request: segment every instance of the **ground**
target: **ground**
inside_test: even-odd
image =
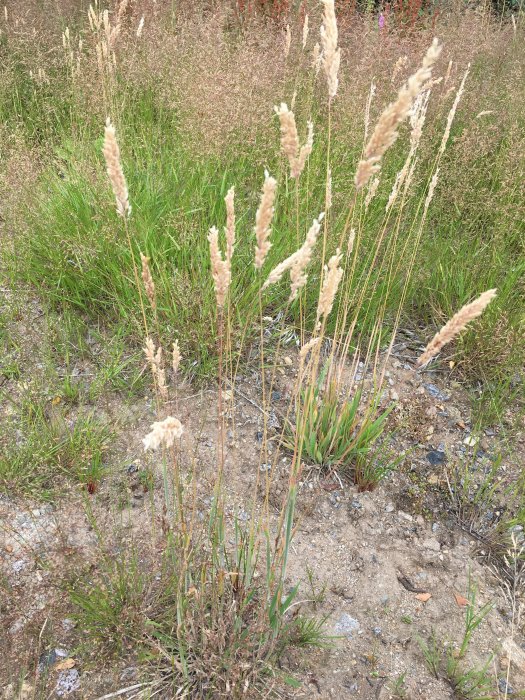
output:
[[[417,638],[427,641],[434,631],[440,643],[462,644],[469,591],[477,588],[475,610],[489,603],[493,607],[474,634],[465,663],[479,668],[486,662],[503,698],[525,689],[525,637],[512,617],[511,598],[506,597],[490,535],[505,512],[505,485],[518,477],[525,453],[523,427],[513,423],[515,447],[510,451],[504,429],[486,429],[479,446],[471,435],[470,404],[466,390],[447,376],[447,371],[415,372],[416,340],[401,335],[387,369],[384,401],[397,400],[391,420],[393,450],[407,454],[401,467],[371,492],[360,493],[344,473],[323,471],[311,464],[305,469],[299,495],[297,527],[288,574],[290,588],[300,581],[299,609],[326,620],[326,631],[334,636],[331,649],[287,655],[282,663],[301,684],[297,689],[276,688],[281,697],[344,698],[377,698],[400,697],[439,700],[454,697],[450,684],[430,674]],[[115,439],[105,459],[108,469],[93,494],[82,484],[68,484],[57,499],[46,502],[3,493],[0,498],[0,559],[2,570],[2,624],[0,677],[5,700],[15,697],[14,686],[22,674],[26,678],[21,697],[67,697],[90,700],[131,687],[122,697],[131,697],[142,689],[142,669],[132,649],[123,661],[95,660],[78,646],[82,639],[67,592],[69,584],[95,569],[103,540],[106,551],[117,558],[129,542],[148,550],[154,567],[162,508],[162,472],[157,461],[144,453],[141,441],[154,417],[154,402],[147,388],[138,396],[107,392],[94,403],[97,414],[115,430]],[[250,519],[250,497],[257,470],[263,419],[258,403],[258,372],[247,367],[236,383],[235,411],[230,408],[226,466],[229,512],[245,522]],[[197,389],[185,381],[178,390],[177,411],[187,431],[183,468],[195,459],[200,468],[199,493],[211,492],[215,461],[216,391],[212,388]],[[270,421],[277,428],[288,401],[296,369],[290,360],[281,362]],[[501,453],[500,482],[490,511],[478,512],[468,504]],[[273,471],[270,502],[276,515],[280,506],[290,459],[283,453]],[[14,398],[31,378],[29,366],[20,377],[7,379],[2,389]],[[470,462],[474,483],[467,486],[454,464]],[[403,674],[405,695],[393,695],[393,682]],[[90,363],[78,363],[78,378],[91,376]],[[79,406],[64,409],[74,422],[82,410]],[[2,400],[2,411],[12,420],[12,402]],[[33,323],[33,341],[38,345],[38,322]],[[209,504],[204,497],[198,507],[204,514]],[[154,475],[149,482],[142,477],[146,468]],[[523,540],[523,529],[516,527],[516,538]],[[294,357],[292,345],[284,353]]]

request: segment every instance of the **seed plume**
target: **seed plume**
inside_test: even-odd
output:
[[[227,246],[226,257],[230,264],[234,250],[235,244],[235,220],[234,197],[235,192],[233,186],[229,189],[225,199],[227,217],[227,221],[225,231]]]
[[[269,239],[271,232],[271,223],[274,212],[274,206],[277,183],[275,179],[265,172],[265,179],[261,196],[259,208],[257,209],[255,223],[256,246],[255,253],[255,260],[254,264],[256,269],[261,269],[265,259],[271,247]]]
[[[356,189],[361,189],[369,180],[373,174],[379,172],[381,158],[387,150],[395,141],[398,135],[397,128],[402,121],[408,116],[416,98],[427,81],[431,78],[433,66],[442,51],[437,39],[434,39],[423,60],[422,65],[408,80],[398,93],[397,99],[384,110],[365,149],[364,159],[359,162],[355,178]]]
[[[143,440],[144,450],[156,450],[160,447],[164,447],[168,448],[172,447],[176,439],[179,439],[183,433],[183,427],[179,419],[169,416],[162,421],[154,422],[151,426],[151,431]]]
[[[117,203],[117,213],[124,217],[129,217],[131,210],[129,202],[127,186],[123,172],[120,159],[120,152],[116,137],[115,130],[108,117],[105,128],[105,135],[103,149],[103,153],[106,163],[107,171]]]
[[[219,248],[218,235],[218,231],[216,227],[212,227],[209,232],[208,239],[210,246],[210,253],[212,272],[214,283],[217,305],[223,308],[231,279],[231,274],[229,260],[224,260],[221,252]]]
[[[155,287],[153,279],[151,273],[149,265],[149,258],[141,253],[140,254],[142,265],[142,278],[147,296],[153,310],[157,309],[156,308],[156,304]]]
[[[296,178],[300,176],[305,166],[307,158],[311,154],[313,146],[313,123],[308,120],[308,133],[306,141],[304,145],[300,147],[294,113],[288,107],[286,103],[281,103],[281,107],[275,107],[275,112],[279,116],[281,133],[281,147],[288,159],[290,167],[290,174],[292,178]]]
[[[418,366],[424,365],[430,361],[441,349],[463,331],[469,322],[481,315],[484,310],[496,295],[497,289],[491,289],[481,294],[477,299],[461,308],[445,325],[434,337],[429,343],[422,354],[417,361]]]
[[[338,248],[335,255],[331,257],[325,269],[325,275],[318,302],[317,319],[325,318],[329,315],[332,309],[340,282],[343,274],[343,269],[339,267],[342,256]]]
[[[329,96],[331,98],[335,97],[338,87],[338,74],[340,63],[340,50],[337,46],[338,40],[338,31],[335,13],[334,0],[322,0],[324,7],[323,23],[320,30],[321,36],[321,43],[323,51],[323,66],[327,80]]]

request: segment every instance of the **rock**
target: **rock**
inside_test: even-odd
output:
[[[465,438],[463,442],[466,446],[471,447],[475,447],[478,442],[479,439],[471,435],[470,435]]]
[[[124,682],[127,681],[134,680],[137,676],[137,668],[135,667],[128,667],[124,669],[123,670],[120,676],[120,680]]]
[[[446,457],[445,452],[437,450],[431,450],[426,456],[431,465],[436,466],[444,463]]]
[[[18,633],[24,626],[26,624],[26,620],[24,618],[20,618],[14,622],[9,629],[9,634],[14,635]]]
[[[391,503],[389,503],[385,508],[385,512],[390,513],[394,511],[395,510],[395,506]]]
[[[498,687],[501,692],[504,693],[505,697],[507,697],[507,695],[514,695],[515,691],[508,682],[504,678],[500,678],[499,680],[498,678]]]
[[[398,511],[398,517],[401,519],[408,520],[406,521],[412,522],[413,521],[413,517],[409,514],[403,511]]]
[[[441,550],[441,546],[439,542],[434,538],[430,538],[425,540],[424,540],[422,544],[425,548],[430,550],[433,551],[438,552]]]
[[[342,635],[349,639],[353,639],[354,635],[360,628],[360,624],[357,620],[353,618],[347,613],[342,613],[335,624],[334,630],[337,635]]]
[[[429,384],[424,384],[424,387],[431,396],[441,401],[449,401],[450,396],[444,393],[435,385],[431,383],[427,383]]]
[[[56,694],[60,697],[66,696],[80,688],[80,675],[77,669],[72,668],[59,673],[55,690]]]

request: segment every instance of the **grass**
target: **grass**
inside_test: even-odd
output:
[[[371,490],[403,457],[389,454],[386,421],[392,408],[382,404],[386,367],[399,326],[408,324],[426,338],[455,311],[488,287],[498,287],[499,295],[486,316],[454,345],[454,362],[464,378],[479,372],[484,384],[496,383],[501,406],[516,386],[501,379],[519,370],[523,326],[521,227],[507,215],[521,193],[507,182],[524,165],[516,153],[511,109],[479,160],[471,147],[477,137],[476,94],[488,74],[497,97],[502,92],[497,51],[473,59],[470,101],[458,112],[449,143],[440,141],[455,92],[433,84],[418,167],[387,209],[392,183],[405,162],[409,138],[405,129],[385,157],[397,127],[408,117],[407,89],[372,129],[394,89],[384,73],[365,138],[360,123],[370,72],[356,78],[355,90],[335,96],[334,63],[328,66],[331,99],[305,51],[271,61],[254,39],[273,41],[272,29],[232,28],[220,13],[198,27],[159,12],[150,44],[143,46],[128,24],[124,5],[107,16],[97,3],[85,28],[85,50],[66,38],[67,56],[55,52],[36,74],[31,68],[43,47],[6,25],[1,48],[9,66],[0,86],[0,117],[12,141],[2,147],[10,163],[29,151],[37,176],[8,173],[1,185],[10,191],[2,263],[13,287],[24,286],[40,296],[46,318],[65,318],[56,328],[57,342],[48,348],[50,366],[62,365],[46,398],[16,392],[11,438],[0,460],[1,489],[49,499],[64,482],[77,481],[91,495],[104,475],[109,428],[85,408],[115,390],[133,397],[144,389],[145,367],[150,367],[156,418],[142,444],[153,453],[153,469],[139,472],[139,484],[150,490],[153,526],[140,543],[123,542],[117,559],[87,505],[91,526],[99,534],[98,563],[68,590],[85,643],[98,658],[124,659],[133,651],[146,663],[147,690],[201,698],[278,692],[281,684],[300,685],[287,669],[287,650],[328,644],[324,621],[306,615],[289,573],[305,459],[349,471],[360,490]],[[247,523],[231,514],[226,432],[234,426],[236,378],[247,364],[254,373],[263,425],[261,447],[250,483]],[[480,700],[487,684],[486,668],[469,668],[464,661],[472,635],[489,610],[475,611],[475,589],[470,587],[465,632],[458,654],[434,641],[422,649],[434,675],[447,679],[458,699]],[[215,435],[207,463],[198,455],[191,417],[178,412],[181,374],[212,384]],[[277,150],[277,122],[272,120],[272,102],[291,101],[297,91],[296,124],[303,144],[310,116],[314,123],[314,149],[307,163],[289,163]],[[290,335],[297,342],[282,432],[267,420],[283,348]],[[262,58],[270,84],[248,77],[249,102],[271,95],[259,112],[249,103],[235,126],[226,123],[242,75]],[[364,139],[366,158],[383,165],[377,195],[353,182]],[[290,453],[286,488],[279,509],[270,508],[270,491],[282,450]],[[284,281],[264,287],[269,272],[300,247],[290,266],[291,294]],[[206,100],[191,102],[217,61],[229,90],[209,83]],[[235,184],[236,247],[232,256],[233,227],[227,227],[224,199]],[[95,371],[89,382],[78,379],[73,366],[78,357],[89,358]],[[457,171],[475,173],[473,189],[457,200]],[[265,168],[277,179],[277,199],[260,193]],[[187,38],[199,48],[197,62],[174,61],[171,51],[191,51]],[[428,81],[436,45],[410,85]],[[490,193],[491,205],[477,218],[476,190]],[[149,258],[151,281],[144,288],[140,280],[141,253]],[[348,360],[355,370],[361,360],[367,376],[342,380]],[[11,388],[23,363],[17,360],[2,371]],[[325,64],[333,54],[334,29],[324,35]],[[508,66],[519,54],[522,28],[513,37]],[[5,323],[1,332],[13,356],[19,349]],[[166,351],[176,339],[181,346],[182,364]],[[307,571],[315,607],[324,597]],[[108,114],[116,124],[120,154],[110,125],[102,127]],[[154,473],[162,479],[162,497],[156,501]],[[427,102],[421,100],[411,115],[421,119]],[[288,122],[283,134],[294,141],[295,123]],[[268,316],[278,319],[270,338],[266,332]],[[477,498],[482,502],[492,494],[492,481]],[[221,41],[209,56],[210,34]],[[180,99],[189,74],[193,89]],[[434,208],[431,193],[440,168]],[[250,46],[249,60],[234,62]],[[415,149],[405,164],[415,166]],[[333,199],[328,201],[330,171]]]
[[[490,670],[492,659],[490,657],[482,667],[467,666],[465,659],[474,633],[481,624],[492,608],[491,604],[484,605],[480,610],[476,611],[476,585],[469,579],[467,598],[468,602],[465,611],[465,627],[463,636],[458,646],[449,643],[445,644],[438,640],[434,631],[428,643],[418,640],[428,668],[437,679],[442,678],[447,681],[453,691],[453,697],[459,700],[491,700],[494,696],[494,685]]]

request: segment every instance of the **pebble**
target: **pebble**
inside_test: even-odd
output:
[[[502,678],[498,679],[498,687],[501,692],[505,694],[505,696],[510,695],[514,695],[515,691],[511,685],[507,682],[505,678]]]
[[[414,521],[413,520],[413,517],[409,514],[403,511],[398,511],[398,517],[406,520],[410,522]]]
[[[444,463],[446,456],[444,451],[437,450],[433,450],[428,452],[426,456],[431,465],[436,466]]]
[[[55,690],[56,694],[60,697],[66,696],[80,688],[80,675],[77,669],[68,669],[59,673]]]
[[[422,544],[425,548],[433,551],[438,552],[441,550],[441,546],[439,542],[434,538],[431,538],[424,540]]]
[[[424,384],[424,386],[427,391],[432,397],[442,401],[449,401],[450,396],[444,393],[433,383]]]
[[[385,512],[390,513],[394,511],[395,510],[395,506],[391,503],[389,503],[385,508]]]
[[[342,613],[335,624],[334,629],[336,634],[345,636],[348,639],[352,639],[354,635],[360,628],[360,624],[357,620],[346,613]]]
[[[469,435],[464,439],[463,443],[469,447],[475,447],[478,442],[478,438],[475,437],[471,435]]]

